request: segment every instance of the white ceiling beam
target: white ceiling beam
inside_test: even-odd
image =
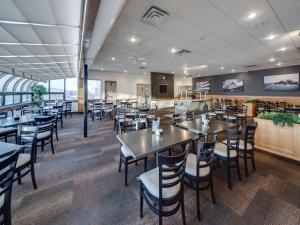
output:
[[[89,46],[89,47],[84,57],[85,63],[91,65],[94,61],[98,53],[102,47],[105,41],[115,22],[121,13],[122,9],[123,9],[127,2],[127,0],[102,0],[98,9],[97,16],[95,21],[94,28],[91,40]]]

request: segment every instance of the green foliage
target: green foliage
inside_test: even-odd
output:
[[[36,84],[32,86],[31,89],[33,93],[33,101],[38,104],[40,104],[41,100],[42,102],[42,97],[45,93],[46,94],[47,91],[45,86],[38,84]]]
[[[300,117],[297,116],[297,115],[289,113],[277,113],[273,112],[269,113],[270,112],[267,112],[259,114],[259,118],[268,120],[272,120],[274,125],[284,127],[284,126],[293,127],[295,123],[296,124],[300,124]]]
[[[247,99],[245,103],[251,103],[255,104],[259,101],[256,99],[249,99],[248,101]]]

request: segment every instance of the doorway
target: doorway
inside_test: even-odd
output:
[[[115,81],[105,81],[105,101],[112,102],[116,102],[117,94],[117,82]]]
[[[140,105],[148,105],[150,104],[151,88],[150,84],[137,84],[137,103]]]

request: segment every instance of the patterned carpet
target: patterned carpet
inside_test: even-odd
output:
[[[125,225],[158,224],[158,217],[150,211],[148,207],[144,206],[144,219],[139,218],[139,191],[136,176],[143,171],[143,162],[136,166],[132,164],[129,168],[129,186],[124,188],[124,171],[118,174],[119,144],[115,137],[112,120],[89,122],[89,136],[85,140],[82,136],[83,116],[78,115],[66,120],[64,128],[59,130],[59,141],[54,143],[56,154],[53,156],[48,146],[44,152],[38,152],[38,162],[36,166],[36,175],[39,189],[34,190],[32,186],[30,176],[24,178],[21,185],[14,183],[12,201],[13,225]],[[251,171],[248,180],[244,175],[242,166],[242,182],[238,181],[236,174],[233,171],[233,191],[227,188],[225,168],[218,168],[215,173],[214,179],[217,204],[213,205],[211,201],[209,192],[201,192],[201,205],[202,221],[198,222],[196,218],[196,211],[195,192],[185,187],[185,201],[187,224],[220,225],[300,225],[300,168],[299,164],[258,151],[256,155],[257,173]],[[165,225],[183,224],[180,211],[176,215],[163,219]],[[150,167],[154,167],[154,158],[150,158]]]

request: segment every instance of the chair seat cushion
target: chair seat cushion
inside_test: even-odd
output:
[[[246,115],[241,113],[238,113],[237,116],[240,117],[246,117]]]
[[[197,156],[195,154],[191,153],[189,153],[187,158],[185,172],[186,174],[191,175],[195,177],[197,176],[196,169],[197,171]],[[206,167],[200,168],[199,169],[199,177],[204,177],[208,175],[209,175],[210,171],[210,167],[207,165]],[[204,161],[200,161],[200,166],[206,165],[207,163]]]
[[[16,168],[18,168],[29,162],[31,157],[30,154],[24,153],[20,153],[18,159],[17,163]]]
[[[244,150],[244,140],[240,140],[239,147],[240,150]],[[252,150],[252,145],[249,143],[247,143],[247,150]],[[227,145],[227,140],[223,140],[222,143],[226,145]]]
[[[215,111],[216,114],[224,114],[224,112],[222,111]]]
[[[224,143],[217,142],[215,148],[215,155],[218,155],[224,157],[228,157],[227,152],[227,145],[223,144]],[[234,150],[230,150],[229,153],[229,157],[233,158],[236,157],[237,157],[237,152]]]
[[[159,198],[159,168],[157,167],[153,169],[140,175],[139,178],[140,180],[151,194],[157,198]],[[167,188],[163,188],[162,191],[162,198],[165,199],[173,197],[180,191],[180,183],[179,183],[174,186]],[[171,183],[177,180],[176,179],[175,177],[174,179],[164,180],[164,183]],[[164,175],[171,175],[174,173],[172,172],[163,172]]]
[[[48,137],[52,136],[51,135],[51,132],[50,131],[47,131],[43,132],[37,134],[37,139],[42,139]]]
[[[213,117],[217,115],[216,113],[212,112],[208,112],[209,117]]]
[[[125,158],[130,157],[132,157],[132,154],[127,147],[128,146],[122,145],[121,147],[121,151]]]
[[[230,120],[236,120],[236,117],[234,116],[230,116],[224,115],[223,118]]]

